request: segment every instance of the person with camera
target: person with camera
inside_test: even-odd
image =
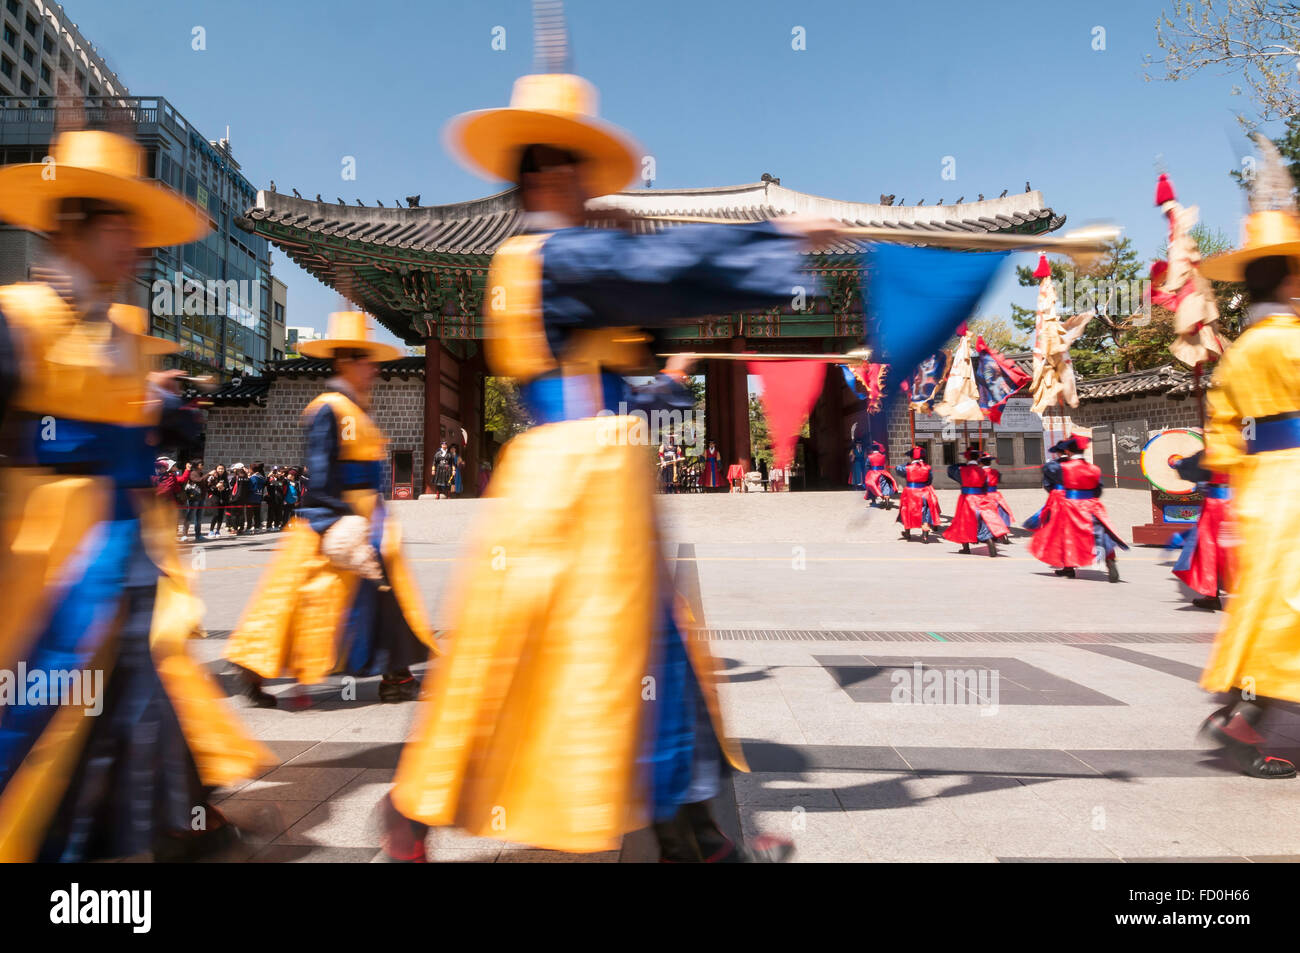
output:
[[[229,499],[230,485],[225,466],[219,463],[208,477],[207,486],[206,507],[210,515],[209,532],[205,535],[210,539],[219,537]]]

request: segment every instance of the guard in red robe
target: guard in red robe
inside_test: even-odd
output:
[[[872,451],[867,457],[867,470],[864,477],[866,492],[864,498],[870,501],[872,507],[879,505],[888,508],[891,504],[892,498],[898,494],[898,485],[894,478],[887,470],[887,458],[884,446],[878,442],[872,442]]]
[[[1091,439],[1076,434],[1066,440],[1065,447],[1070,456],[1055,464],[1047,464],[1044,468],[1045,477],[1059,478],[1063,493],[1049,519],[1037,531],[1030,545],[1030,551],[1036,558],[1055,567],[1057,575],[1075,578],[1075,568],[1104,560],[1110,583],[1120,582],[1115,553],[1128,547],[1108,520],[1105,507],[1101,500],[1101,469],[1082,457]]]
[[[962,553],[970,554],[970,543],[986,542],[989,556],[996,557],[996,540],[1009,534],[1009,528],[1002,519],[995,503],[987,497],[987,474],[978,461],[980,451],[970,448],[963,452],[968,461],[962,465],[952,464],[947,469],[949,477],[959,483],[961,489],[953,519],[944,535],[945,540],[962,544]]]
[[[1009,528],[1013,522],[1013,516],[1005,499],[999,489],[1001,473],[995,466],[996,460],[992,454],[985,452],[980,457],[980,465],[985,469],[987,490],[986,495],[987,499],[995,505],[1002,520]],[[1000,538],[999,542],[1010,543],[1012,538],[1008,535]]]
[[[1201,465],[1203,451],[1192,456],[1175,462],[1174,467],[1182,478],[1196,482],[1204,501],[1196,526],[1185,536],[1181,553],[1172,573],[1201,596],[1192,600],[1194,606],[1213,611],[1222,609],[1219,591],[1227,588],[1231,565],[1232,549],[1224,545],[1227,525],[1231,520],[1231,492],[1225,474],[1212,473]]]
[[[910,453],[911,462],[896,467],[897,472],[905,478],[905,486],[901,489],[898,520],[903,526],[902,537],[910,542],[912,529],[921,529],[921,541],[928,544],[930,532],[938,529],[941,513],[938,497],[933,488],[933,474],[931,466],[926,462],[924,449],[919,446],[912,446]]]
[[[1051,466],[1065,456],[1065,441],[1060,441],[1048,449],[1053,459],[1042,467],[1042,487],[1049,494],[1045,504],[1022,524],[1024,528],[1036,531],[1048,520],[1054,507],[1064,493],[1059,481],[1059,470]]]

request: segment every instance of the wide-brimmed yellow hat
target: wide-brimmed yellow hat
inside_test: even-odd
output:
[[[108,315],[111,321],[124,330],[136,336],[143,352],[152,356],[174,354],[181,350],[181,343],[149,334],[150,326],[148,312],[143,308],[115,303],[109,309]]]
[[[392,360],[402,356],[401,350],[394,346],[371,339],[368,332],[365,313],[357,311],[333,312],[329,317],[327,336],[323,339],[301,342],[298,347],[299,353],[307,357],[324,358],[333,358],[338,350],[354,350],[367,351],[374,362]]]
[[[1222,281],[1243,281],[1246,265],[1260,258],[1273,256],[1300,257],[1300,220],[1290,211],[1281,208],[1252,212],[1244,221],[1244,237],[1241,248],[1202,260],[1198,270],[1207,278]]]
[[[640,148],[624,131],[597,118],[597,91],[590,82],[572,73],[539,73],[522,76],[515,82],[508,108],[477,110],[453,118],[446,129],[447,148],[468,167],[488,177],[514,182],[523,148],[532,145],[544,145],[573,152],[583,159],[584,178],[593,196],[618,192],[635,179]]]
[[[94,199],[122,207],[136,219],[140,247],[156,247],[190,243],[211,231],[208,215],[174,191],[142,176],[146,152],[132,140],[106,131],[78,130],[61,133],[51,146],[51,162],[17,164],[0,168],[0,219],[33,231],[48,232],[56,230],[58,205],[63,199]]]

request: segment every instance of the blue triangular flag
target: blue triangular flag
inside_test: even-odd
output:
[[[892,381],[911,380],[920,363],[938,350],[972,314],[1009,252],[970,252],[882,243],[874,245],[864,254],[864,289],[867,345],[872,348],[872,361],[890,364]],[[899,391],[892,386],[885,400],[891,403]]]

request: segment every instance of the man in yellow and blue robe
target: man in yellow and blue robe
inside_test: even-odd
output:
[[[435,645],[423,604],[402,552],[400,525],[388,512],[383,495],[383,466],[388,454],[386,437],[367,412],[377,361],[400,355],[395,347],[370,340],[362,312],[337,312],[331,316],[327,338],[302,344],[305,355],[332,359],[336,374],[301,414],[310,479],[294,522],[230,640],[226,657],[243,669],[249,698],[260,707],[275,707],[276,699],[262,688],[263,679],[288,676],[302,685],[315,685],[336,672],[360,677],[380,675],[379,700],[395,702],[414,700],[418,687],[409,667],[427,660]]]
[[[1268,708],[1276,701],[1300,703],[1300,543],[1293,530],[1298,516],[1296,488],[1300,475],[1300,319],[1291,303],[1300,295],[1300,221],[1283,211],[1260,211],[1247,218],[1247,235],[1254,240],[1243,249],[1207,260],[1201,271],[1217,280],[1244,280],[1252,301],[1248,327],[1220,360],[1209,393],[1204,468],[1227,474],[1234,504],[1237,535],[1233,588],[1223,622],[1200,682],[1207,691],[1228,694],[1228,704],[1211,715],[1202,728],[1247,775],[1265,779],[1294,779],[1297,770],[1290,761],[1264,754],[1258,729]],[[1272,232],[1272,241],[1260,240]]]
[[[643,412],[691,408],[683,361],[676,359],[647,388],[631,389],[622,375],[642,373],[650,359],[644,327],[660,327],[695,316],[779,307],[810,281],[801,271],[801,238],[812,235],[813,225],[692,226],[644,236],[582,227],[584,198],[631,175],[630,153],[600,130],[559,122],[552,137],[503,145],[526,212],[526,231],[498,249],[488,279],[488,361],[493,374],[514,377],[538,426],[511,441],[488,489],[494,508],[476,532],[451,595],[450,649],[429,678],[428,705],[402,757],[390,802],[385,847],[395,859],[422,860],[424,827],[454,824],[474,834],[573,852],[613,850],[623,834],[653,821],[663,861],[724,861],[788,853],[788,846],[760,838],[744,853],[723,836],[708,809],[727,765],[743,768],[740,752],[722,730],[710,656],[702,643],[685,638],[658,546],[654,515],[654,468]],[[569,111],[587,92],[579,77],[557,74],[521,78],[515,94],[554,96]],[[569,149],[555,145],[567,136],[577,136]]]
[[[272,754],[243,733],[211,678],[186,654],[186,642],[200,625],[201,611],[176,550],[174,505],[156,495],[151,482],[157,445],[172,436],[192,437],[195,420],[182,406],[173,375],[150,370],[154,357],[176,346],[149,336],[146,313],[114,302],[134,270],[139,248],[187,243],[208,230],[207,218],[179,197],[139,177],[144,154],[133,142],[105,132],[69,132],[53,143],[58,176],[42,176],[42,163],[0,169],[0,219],[50,234],[53,247],[48,280],[0,287],[0,418],[7,454],[0,495],[0,669],[17,678],[0,680],[0,861],[78,861],[149,854],[161,859],[184,859],[231,841],[233,829],[207,800],[212,788],[249,778],[275,763]]]

